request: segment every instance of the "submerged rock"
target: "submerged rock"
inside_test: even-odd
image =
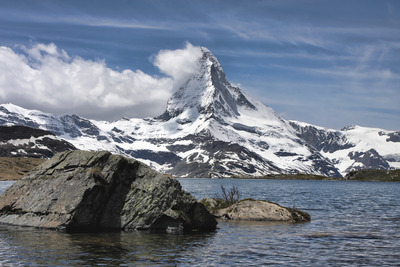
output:
[[[40,227],[72,231],[125,230],[157,230],[171,232],[183,232],[195,230],[207,231],[216,229],[217,222],[204,206],[188,193],[183,191],[179,182],[153,170],[146,165],[133,159],[105,152],[70,151],[58,154],[37,168],[27,176],[15,183],[0,196],[0,222],[15,225]]]
[[[240,220],[263,221],[271,221],[294,222],[305,222],[310,221],[311,217],[308,213],[292,208],[284,207],[272,202],[267,201],[255,200],[251,200],[249,199],[240,201],[226,208],[213,211],[214,216],[218,218],[229,220]]]

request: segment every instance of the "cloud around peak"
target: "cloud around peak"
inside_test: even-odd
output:
[[[28,108],[33,108],[48,112],[60,114],[69,114],[74,113],[89,118],[107,120],[119,119],[123,116],[136,117],[156,116],[162,113],[170,96],[184,80],[198,70],[198,60],[201,55],[200,48],[187,43],[184,49],[170,50],[161,50],[152,57],[152,62],[165,76],[152,76],[141,71],[128,69],[121,71],[110,69],[104,60],[93,61],[84,59],[78,56],[72,56],[52,43],[48,44],[39,43],[29,47],[22,46],[18,50],[3,46],[0,47],[0,99],[2,103],[10,102]]]
[[[192,75],[198,72],[200,67],[199,63],[199,59],[201,58],[203,53],[200,47],[193,46],[193,45],[187,42],[185,49],[169,50],[163,50],[159,51],[157,55],[152,58],[152,62],[161,72],[171,77],[175,80],[178,86],[185,81]]]

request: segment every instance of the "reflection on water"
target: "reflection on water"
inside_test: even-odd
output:
[[[0,265],[9,264],[34,265],[47,265],[51,264],[68,266],[75,265],[99,265],[104,264],[109,266],[122,265],[130,263],[153,264],[177,264],[180,257],[186,257],[188,252],[208,245],[207,240],[211,239],[215,233],[184,235],[178,235],[160,234],[144,232],[113,232],[100,234],[88,233],[77,233],[71,234],[61,233],[54,231],[22,227],[0,225]]]
[[[48,265],[65,266],[97,265],[116,266],[159,265],[167,266],[182,265],[259,265],[312,266],[399,266],[400,236],[400,201],[398,195],[400,191],[400,183],[337,182],[325,181],[244,180],[179,179],[185,189],[194,194],[196,198],[211,197],[219,194],[221,184],[229,188],[232,184],[239,188],[244,198],[249,197],[270,200],[288,206],[294,206],[311,214],[312,222],[299,224],[254,222],[220,222],[217,232],[179,235],[173,235],[143,232],[114,232],[99,234],[92,234],[79,233],[69,234],[46,230],[0,225],[0,265],[23,266],[29,265],[34,266]],[[0,182],[0,190],[10,185]]]

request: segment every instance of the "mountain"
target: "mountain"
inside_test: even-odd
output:
[[[76,149],[72,144],[56,136],[51,132],[39,129],[19,125],[17,126],[0,126],[0,157],[18,157],[41,158],[49,158],[59,152]]]
[[[112,122],[90,120],[74,115],[57,116],[33,110],[27,110],[11,104],[0,105],[0,125],[24,125],[47,130],[72,144],[79,149],[94,150],[105,150],[134,157],[163,172],[182,177],[224,177],[236,175],[244,175],[255,176],[278,173],[309,173],[337,177],[343,176],[349,168],[357,168],[373,164],[385,169],[400,167],[399,133],[380,130],[380,138],[373,138],[375,131],[368,128],[358,128],[360,133],[351,130],[343,131],[336,131],[293,121],[287,121],[279,117],[271,108],[244,94],[241,89],[232,85],[227,81],[224,71],[215,56],[207,48],[202,48],[203,55],[199,62],[199,71],[191,77],[168,101],[166,111],[158,117],[142,119],[123,119]],[[366,141],[360,145],[357,138],[372,138],[370,144]]]
[[[370,128],[353,125],[345,128],[339,131],[320,127],[300,122],[291,121],[290,124],[297,131],[297,135],[304,140],[332,162],[343,176],[352,171],[364,169],[377,169],[384,170],[400,168],[400,132],[383,130],[378,128]]]

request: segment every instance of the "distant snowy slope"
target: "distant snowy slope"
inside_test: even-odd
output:
[[[352,170],[365,169],[395,169],[400,168],[400,132],[383,130],[384,129],[355,126],[346,127],[339,131],[316,126],[301,122],[291,121],[291,125],[297,130],[299,136],[319,151],[324,156],[334,163],[343,176]]]

